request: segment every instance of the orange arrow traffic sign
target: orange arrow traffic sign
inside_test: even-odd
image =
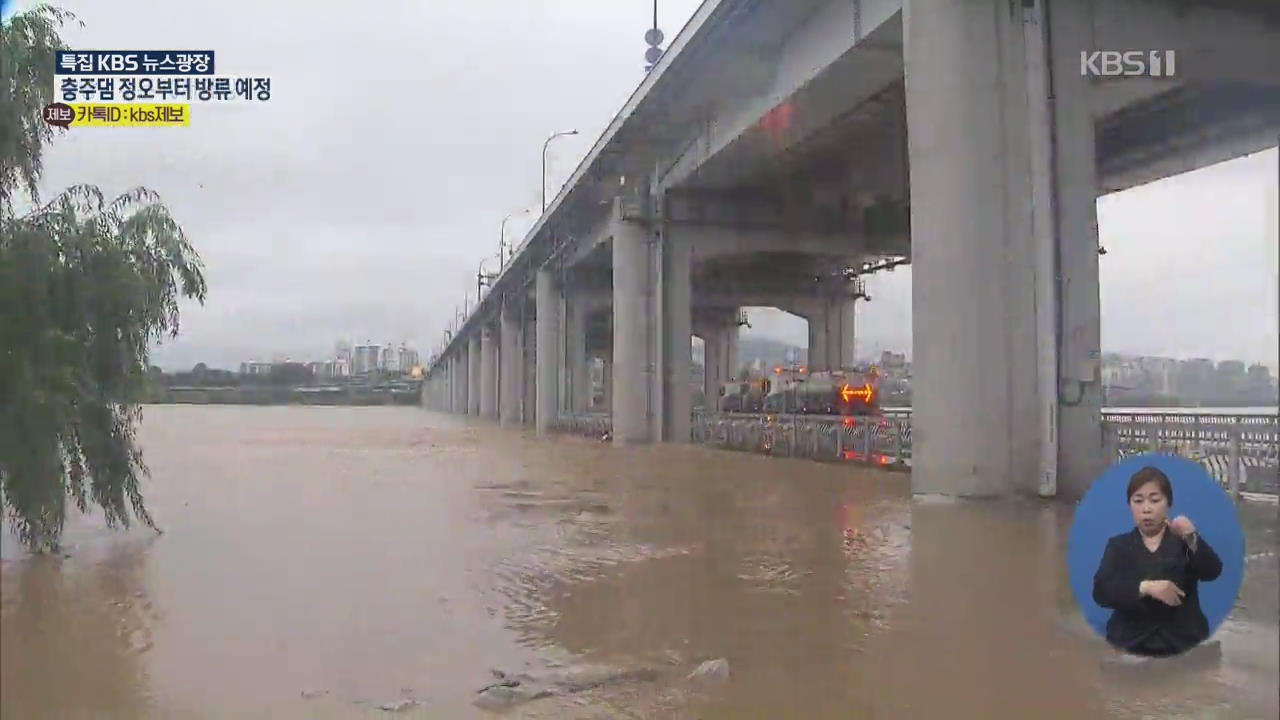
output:
[[[852,398],[859,398],[866,403],[870,403],[873,391],[869,384],[865,384],[860,388],[852,388],[847,384],[842,386],[841,392],[841,396],[845,403],[850,402]]]

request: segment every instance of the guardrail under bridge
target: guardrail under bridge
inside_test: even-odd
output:
[[[1106,451],[1113,460],[1151,452],[1179,455],[1194,460],[1234,493],[1260,494],[1274,500],[1280,484],[1280,423],[1275,416],[1262,414],[1200,414],[1177,412],[1103,412]],[[911,411],[887,409],[879,416],[832,416],[694,412],[691,435],[694,442],[725,449],[834,462],[852,462],[899,470],[911,468]],[[555,426],[559,431],[599,438],[607,438],[612,428],[608,414],[595,413],[561,417]]]

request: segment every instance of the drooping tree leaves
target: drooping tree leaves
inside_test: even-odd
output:
[[[43,6],[0,25],[0,91],[14,101],[0,105],[0,349],[0,504],[13,529],[28,546],[41,551],[56,547],[64,525],[68,498],[83,513],[93,504],[101,508],[109,526],[129,526],[132,516],[153,527],[138,485],[147,470],[134,439],[148,372],[149,349],[156,341],[179,332],[179,299],[204,300],[206,289],[200,258],[156,194],[140,187],[108,202],[96,187],[74,186],[33,211],[17,216],[13,207],[20,191],[37,204],[42,147],[54,136],[39,114],[50,99],[53,85],[53,51],[62,46],[56,31],[71,15]]]

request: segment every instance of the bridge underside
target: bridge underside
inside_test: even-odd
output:
[[[714,2],[724,18],[671,72],[666,91],[636,110],[617,147],[601,153],[578,210],[561,223],[554,253],[520,291],[508,292],[476,322],[482,341],[464,343],[433,372],[433,392],[472,412],[549,427],[558,414],[608,409],[617,442],[684,441],[689,437],[691,336],[706,342],[707,393],[735,372],[738,307],[771,305],[809,320],[811,365],[835,368],[851,364],[859,275],[887,263],[913,264],[914,491],[970,495],[1025,493],[1081,495],[1102,468],[1096,197],[1275,145],[1280,129],[1280,87],[1270,68],[1280,67],[1276,19],[1250,4],[1207,3],[962,0]],[[1179,51],[1179,78],[1090,78],[1080,73],[1080,51],[1116,47],[1170,48]],[[438,390],[460,380],[480,403]],[[597,398],[589,390],[596,362],[606,391]]]

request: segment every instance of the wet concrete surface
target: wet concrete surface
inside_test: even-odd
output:
[[[688,447],[617,447],[578,438],[535,439],[525,432],[409,408],[268,408],[149,406],[140,436],[153,476],[145,488],[149,506],[166,533],[107,531],[95,517],[70,521],[63,554],[29,558],[7,533],[0,548],[0,714],[7,718],[82,717],[457,717],[615,718],[620,717],[1275,718],[1278,710],[1276,506],[1245,508],[1250,558],[1238,608],[1217,635],[1221,655],[1134,666],[1123,663],[1085,627],[1071,599],[1063,558],[1071,507],[1033,502],[952,502],[910,498],[907,475]]]

